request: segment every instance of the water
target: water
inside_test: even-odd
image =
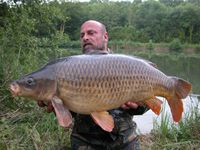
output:
[[[157,121],[158,125],[161,121],[161,117],[163,113],[165,113],[169,114],[171,122],[172,121],[173,121],[170,109],[165,99],[164,98],[160,98],[158,99],[163,100],[163,103],[164,111],[161,111],[161,114],[158,116],[153,112],[150,110],[144,114],[142,115],[134,116],[133,120],[137,123],[138,129],[139,134],[148,134],[153,129],[153,125],[154,121]],[[192,106],[197,106],[197,104],[200,110],[200,105],[198,105],[199,102],[198,97],[200,97],[200,95],[193,95],[195,94],[188,96],[187,98],[183,100],[184,109],[183,118],[184,119],[186,113],[190,112]]]

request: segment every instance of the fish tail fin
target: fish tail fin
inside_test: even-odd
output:
[[[175,122],[179,122],[182,116],[183,108],[183,104],[182,99],[186,98],[190,92],[192,87],[190,83],[182,79],[174,77],[170,77],[172,78],[173,81],[174,79],[175,85],[175,90],[174,94],[171,98],[167,98],[168,102],[169,105],[172,113],[173,119]]]
[[[154,98],[146,100],[145,101],[144,103],[156,114],[159,115],[161,110],[162,101],[155,97]]]
[[[182,99],[187,97],[190,92],[192,88],[191,82],[190,84],[189,82],[179,78],[175,77],[171,77],[171,79],[175,81],[175,91],[178,96],[179,94],[180,99],[181,97]]]

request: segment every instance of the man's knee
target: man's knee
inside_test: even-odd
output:
[[[79,146],[77,150],[93,150],[91,149],[90,148],[90,147],[86,145],[82,146]]]
[[[72,144],[71,145],[71,150],[93,150],[87,145],[83,145],[79,143],[74,143]]]
[[[93,148],[86,142],[85,141],[75,137],[71,137],[71,150],[96,150]]]
[[[136,138],[127,144],[123,149],[124,150],[140,150],[140,145],[138,137],[136,137]]]

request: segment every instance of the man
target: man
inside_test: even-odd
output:
[[[145,106],[140,106],[136,103],[132,102],[128,102],[122,105],[121,108],[110,110],[109,112],[113,117],[115,124],[115,126],[112,132],[107,132],[101,129],[92,119],[89,115],[85,115],[77,114],[73,113],[74,124],[71,136],[71,146],[72,150],[131,150],[139,150],[139,144],[138,137],[136,133],[136,123],[132,121],[133,115],[141,115],[149,109]],[[81,27],[80,36],[81,46],[83,54],[100,55],[105,55],[111,52],[110,51],[107,46],[108,44],[108,34],[105,27],[101,22],[90,20],[83,23]],[[48,104],[49,110],[52,108],[50,104]],[[40,101],[40,106],[42,103]]]

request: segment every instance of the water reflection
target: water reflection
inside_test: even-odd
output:
[[[137,123],[138,128],[138,132],[141,134],[145,134],[150,133],[150,132],[153,128],[153,122],[156,121],[159,123],[161,122],[161,117],[163,113],[167,113],[169,116],[171,121],[173,121],[170,109],[166,101],[164,98],[160,98],[158,99],[163,100],[163,105],[161,114],[158,116],[150,110],[143,115],[134,116],[133,120]],[[198,106],[200,110],[200,95],[192,94],[191,95],[187,97],[187,98],[183,100],[184,107],[183,120],[186,114],[186,113],[190,113],[191,109],[191,107],[193,108]]]

